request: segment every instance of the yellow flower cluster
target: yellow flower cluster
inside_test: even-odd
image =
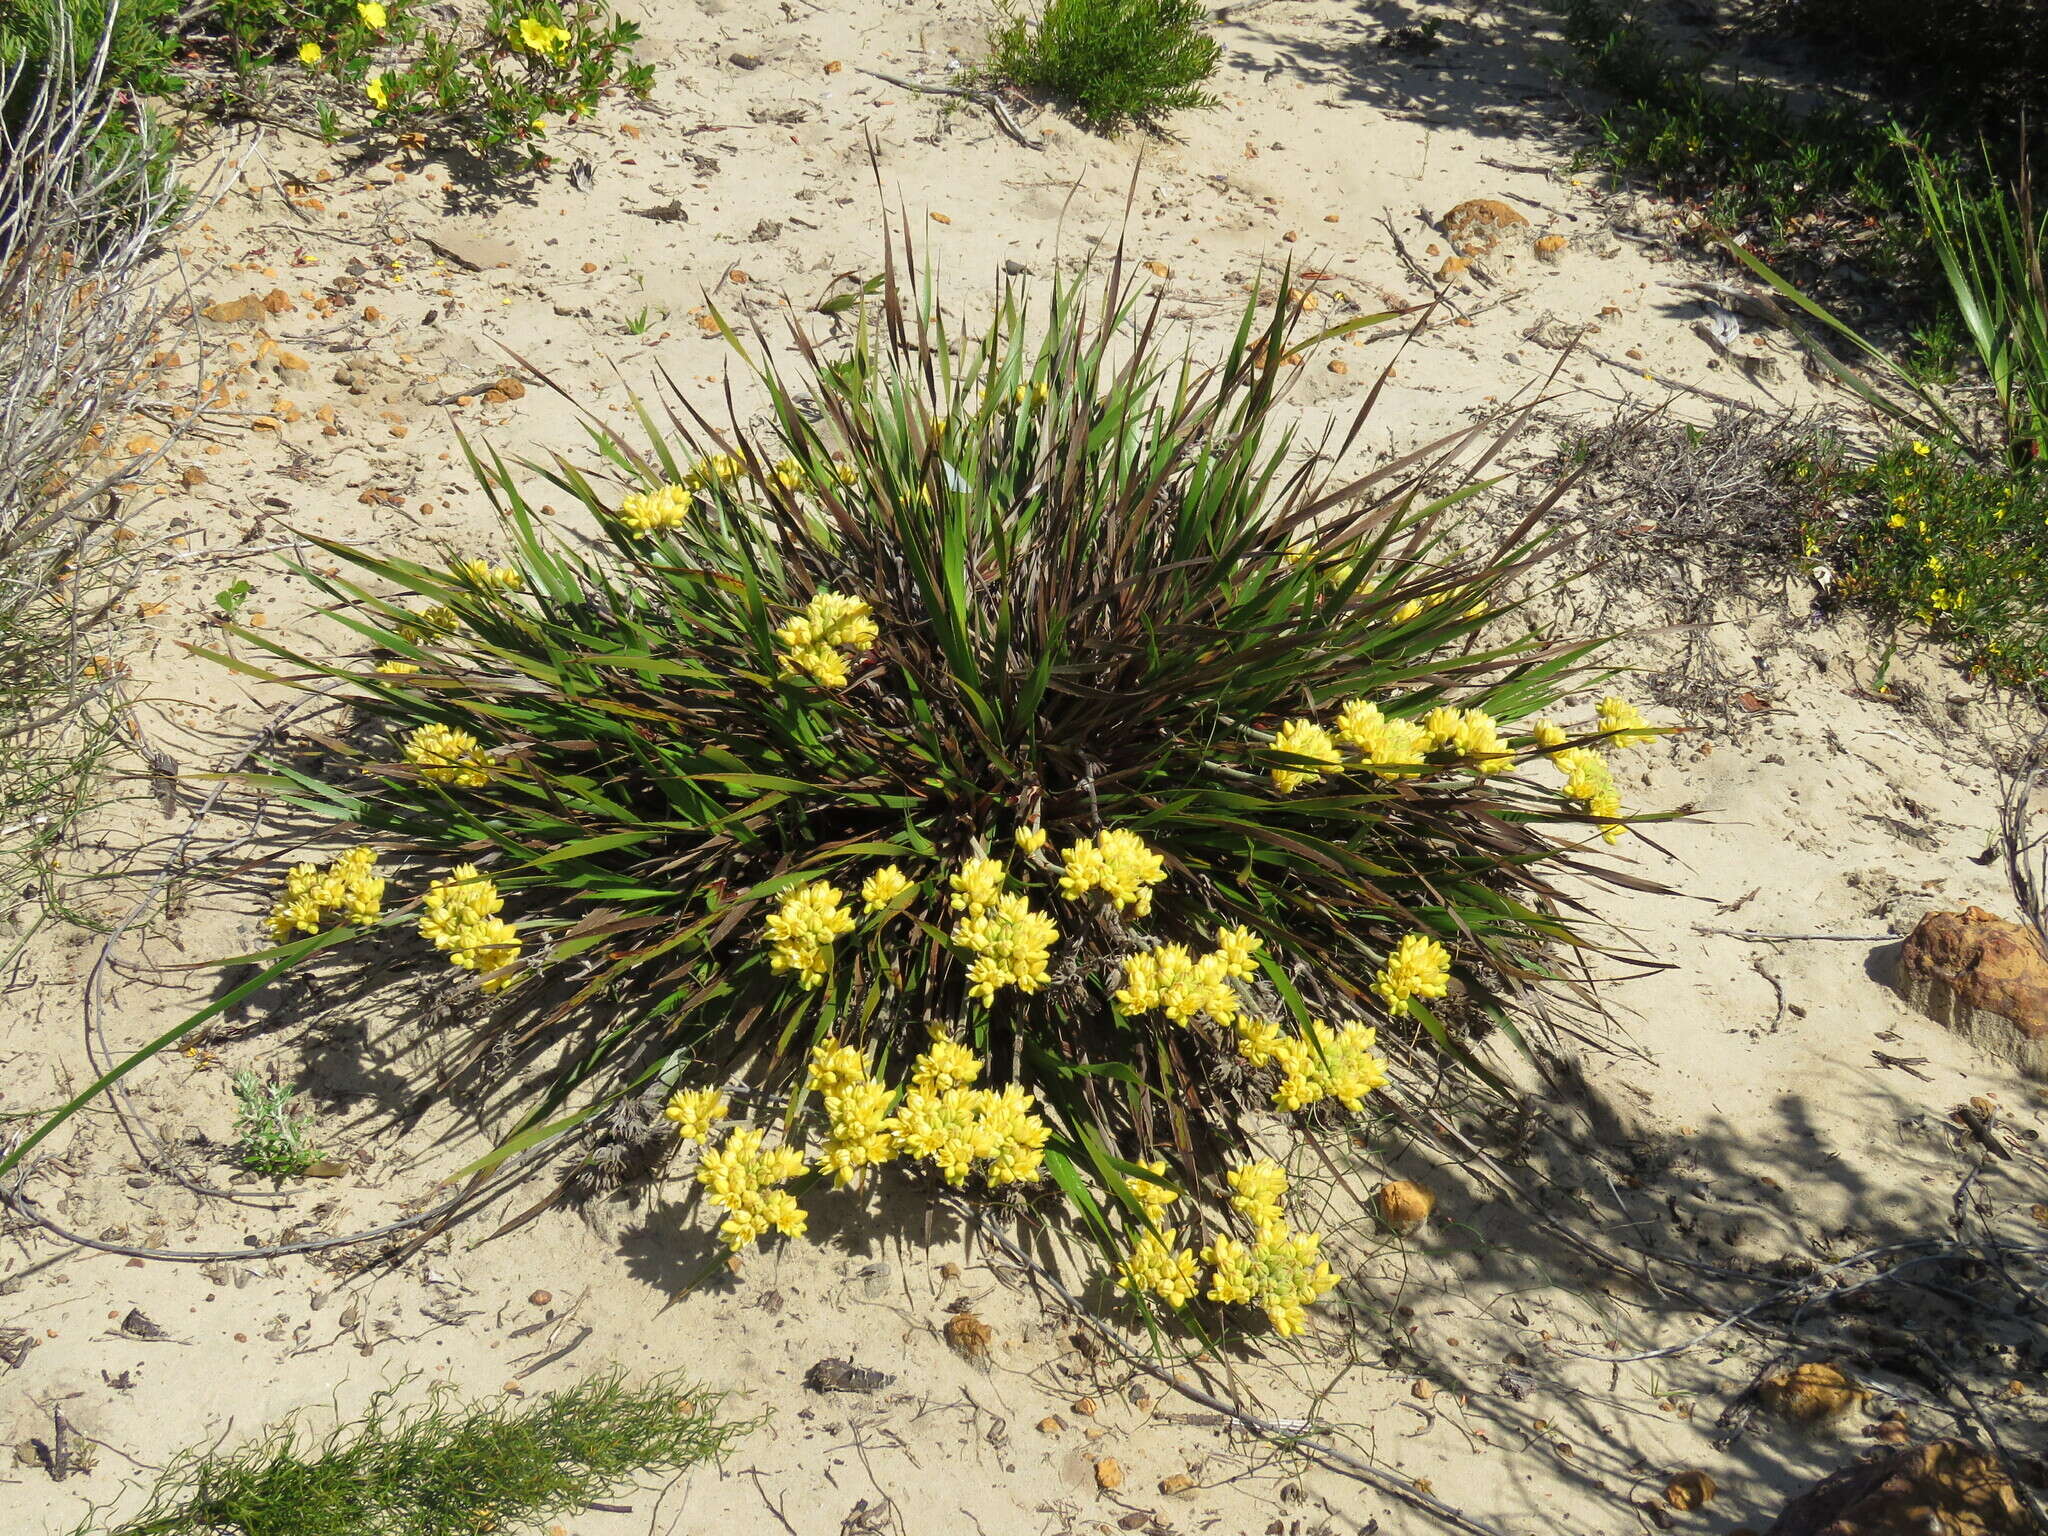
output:
[[[1421,722],[1431,750],[1473,760],[1472,766],[1482,774],[1503,772],[1513,765],[1511,750],[1501,736],[1495,719],[1484,711],[1441,706],[1430,711]]]
[[[1047,845],[1049,835],[1043,828],[1019,826],[1013,835],[1017,848],[1027,856],[1037,854]]]
[[[556,57],[571,40],[571,33],[565,28],[548,24],[536,18],[521,18],[518,27],[519,40],[529,51],[551,58]]]
[[[871,915],[881,910],[894,901],[913,884],[895,864],[890,864],[870,875],[863,881],[860,892],[865,912]]]
[[[730,1213],[720,1227],[720,1237],[735,1253],[773,1230],[794,1238],[804,1235],[808,1217],[791,1194],[779,1187],[807,1170],[803,1156],[788,1146],[763,1149],[764,1133],[758,1129],[736,1129],[720,1147],[703,1152],[695,1175],[714,1205]]]
[[[1617,750],[1654,741],[1660,733],[1632,704],[1619,696],[1609,695],[1600,700],[1595,710],[1600,730],[1608,735]]]
[[[668,1099],[663,1112],[665,1117],[675,1125],[679,1138],[686,1142],[706,1142],[713,1129],[728,1114],[729,1106],[725,1095],[717,1089],[680,1089]]]
[[[1405,1012],[1412,997],[1441,998],[1448,993],[1450,957],[1443,945],[1424,935],[1408,934],[1399,941],[1385,966],[1377,973],[1373,988],[1396,1016]]]
[[[458,563],[453,572],[458,578],[487,591],[522,591],[525,587],[524,575],[513,566],[494,566],[485,558],[472,558]]]
[[[1376,1029],[1351,1021],[1333,1032],[1321,1020],[1311,1019],[1299,1035],[1289,1035],[1268,1019],[1248,1019],[1238,1025],[1238,1052],[1251,1066],[1277,1065],[1283,1076],[1273,1095],[1274,1108],[1290,1113],[1333,1098],[1353,1112],[1360,1110],[1365,1096],[1388,1081],[1384,1060],[1375,1052]]]
[[[764,936],[770,948],[771,971],[795,971],[801,987],[812,989],[822,986],[829,964],[831,943],[854,928],[854,917],[843,908],[844,894],[828,881],[810,881],[787,892],[764,923]]]
[[[1006,878],[1001,865],[993,859],[978,856],[964,861],[960,869],[948,879],[948,883],[954,893],[950,899],[950,908],[971,918],[983,916],[992,909],[1003,891]]]
[[[1351,699],[1340,708],[1334,724],[1337,737],[1360,754],[1363,764],[1383,778],[1400,777],[1400,769],[1422,764],[1430,733],[1414,722],[1386,717],[1377,705],[1365,699]]]
[[[1564,746],[1570,738],[1568,730],[1546,718],[1537,720],[1532,727],[1532,737],[1537,748],[1547,754],[1555,753]]]
[[[1185,1305],[1195,1296],[1199,1283],[1197,1259],[1193,1252],[1179,1245],[1178,1232],[1171,1228],[1143,1232],[1119,1267],[1124,1286],[1134,1294],[1152,1294],[1176,1309]]]
[[[401,637],[414,644],[420,644],[452,634],[460,627],[460,618],[449,605],[436,603],[414,614],[397,626]]]
[[[1241,1012],[1241,998],[1230,981],[1248,979],[1257,968],[1253,957],[1262,945],[1260,939],[1248,929],[1238,927],[1219,930],[1216,949],[1197,958],[1181,944],[1163,944],[1125,958],[1124,984],[1114,996],[1120,1008],[1133,1015],[1162,1010],[1170,1021],[1185,1025],[1204,1014],[1219,1024],[1232,1024]]]
[[[472,734],[434,722],[418,727],[407,736],[403,748],[404,761],[420,768],[424,777],[459,788],[470,789],[481,788],[489,782],[492,764]]]
[[[323,930],[332,916],[350,923],[368,923],[379,917],[385,880],[375,874],[375,853],[370,847],[358,847],[338,855],[324,869],[311,863],[294,864],[288,872],[285,885],[264,923],[273,941],[282,943],[297,932],[313,934]]]
[[[1305,1329],[1305,1308],[1335,1286],[1337,1277],[1320,1255],[1320,1234],[1292,1230],[1287,1224],[1283,1200],[1289,1184],[1284,1170],[1268,1160],[1258,1160],[1229,1171],[1233,1208],[1250,1224],[1255,1236],[1251,1244],[1220,1235],[1203,1250],[1202,1258],[1214,1271],[1207,1297],[1224,1304],[1261,1305],[1275,1331],[1283,1336],[1296,1336]]]
[[[487,993],[502,990],[517,979],[514,974],[492,975],[515,962],[523,946],[513,925],[498,917],[504,903],[493,881],[482,876],[473,864],[456,865],[447,879],[434,882],[424,897],[418,932],[448,956],[451,964],[486,977],[482,986]]]
[[[1272,743],[1273,750],[1320,765],[1305,769],[1275,768],[1271,770],[1271,781],[1277,792],[1285,794],[1324,775],[1336,773],[1343,767],[1343,758],[1335,740],[1326,728],[1308,719],[1294,719],[1283,724]]]
[[[1617,842],[1626,832],[1626,825],[1618,820],[1622,812],[1622,803],[1605,758],[1593,748],[1579,747],[1558,751],[1553,759],[1565,778],[1563,793],[1583,806],[1587,813],[1603,821],[1602,836],[1610,844]]]
[[[374,670],[376,674],[390,676],[400,676],[417,674],[421,669],[417,664],[396,659],[391,659],[379,663]]]
[[[691,509],[692,493],[687,486],[666,484],[652,491],[630,493],[622,499],[618,512],[619,520],[634,533],[643,534],[681,526]]]
[[[965,915],[955,924],[951,938],[976,957],[969,971],[969,996],[985,1004],[992,1003],[996,992],[1006,985],[1028,994],[1035,992],[1049,980],[1050,949],[1059,939],[1058,929],[1049,917],[1032,909],[1024,895],[1003,894],[981,912]]]
[[[774,631],[781,648],[776,659],[785,677],[807,677],[826,688],[844,688],[848,681],[846,654],[862,652],[876,645],[880,633],[866,601],[829,592],[816,593],[802,613]]]
[[[1179,1192],[1163,1183],[1137,1179],[1127,1180],[1127,1186],[1139,1204],[1148,1220],[1155,1224],[1165,1209],[1180,1198]],[[1167,1171],[1167,1163],[1162,1159],[1137,1164],[1146,1172],[1163,1177]]]
[[[1123,829],[1107,829],[1090,841],[1078,841],[1062,852],[1061,895],[1076,901],[1092,891],[1101,890],[1114,906],[1141,918],[1151,912],[1152,889],[1167,877],[1163,859],[1136,834]]]
[[[977,1168],[991,1185],[1030,1182],[1040,1177],[1049,1129],[1033,1112],[1034,1097],[1013,1083],[999,1092],[967,1086],[979,1075],[983,1064],[960,1044],[936,1035],[930,1048],[915,1061],[911,1082],[887,1127],[897,1154],[929,1159],[949,1183],[958,1186]]]
[[[822,1093],[828,1121],[826,1141],[816,1163],[820,1171],[831,1172],[835,1185],[844,1188],[856,1182],[864,1168],[884,1164],[896,1154],[889,1111],[892,1094],[886,1085],[873,1079],[867,1059],[860,1052],[829,1037],[813,1049],[808,1082],[808,1089]]]

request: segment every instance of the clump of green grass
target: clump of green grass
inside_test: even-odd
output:
[[[721,1400],[668,1375],[635,1386],[613,1371],[525,1403],[463,1407],[445,1385],[411,1408],[398,1407],[395,1392],[379,1393],[362,1417],[309,1444],[291,1421],[239,1449],[191,1451],[168,1466],[140,1512],[115,1526],[84,1521],[72,1536],[470,1536],[528,1530],[553,1517],[570,1515],[633,1478],[674,1473],[718,1458],[752,1425],[719,1419]]]
[[[322,1155],[307,1142],[308,1119],[298,1106],[299,1091],[285,1084],[267,1080],[246,1069],[234,1073],[231,1084],[237,1101],[235,1129],[239,1138],[234,1155],[245,1170],[279,1181],[301,1178]]]
[[[1048,0],[1035,21],[1010,13],[1003,18],[989,39],[988,78],[1058,101],[1090,128],[1109,133],[1129,124],[1152,124],[1175,111],[1214,106],[1215,98],[1201,88],[1218,63],[1221,48],[1207,30],[1211,12],[1198,0]]]

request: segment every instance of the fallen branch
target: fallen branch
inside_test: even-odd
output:
[[[920,83],[856,65],[859,72],[903,89],[928,94],[944,95],[970,100],[988,108],[1005,134],[1027,149],[1042,152],[1044,145],[1028,138],[995,92],[979,89]]]

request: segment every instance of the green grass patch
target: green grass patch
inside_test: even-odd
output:
[[[1108,133],[1130,124],[1153,125],[1172,112],[1214,106],[1215,98],[1201,88],[1220,59],[1220,48],[1207,29],[1212,16],[1201,0],[1048,0],[1035,20],[1007,13],[991,35],[985,73],[989,78],[1059,102],[1088,127]]]
[[[721,1399],[668,1376],[633,1386],[616,1373],[606,1373],[524,1403],[464,1407],[449,1387],[436,1388],[419,1406],[400,1407],[393,1391],[378,1394],[362,1417],[312,1441],[289,1421],[243,1447],[188,1452],[165,1470],[142,1511],[116,1526],[86,1520],[72,1536],[464,1536],[529,1530],[553,1517],[568,1516],[632,1480],[671,1474],[717,1459],[751,1426],[719,1419]]]

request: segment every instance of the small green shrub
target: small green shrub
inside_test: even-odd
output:
[[[987,73],[994,79],[1059,101],[1087,126],[1107,133],[1130,123],[1151,124],[1174,111],[1213,106],[1216,99],[1201,89],[1220,57],[1220,47],[1206,30],[1211,14],[1199,0],[1048,0],[1035,22],[1011,13],[992,32]]]
[[[237,1161],[244,1169],[278,1181],[302,1178],[321,1155],[308,1144],[306,1118],[297,1105],[299,1091],[285,1084],[266,1081],[250,1070],[236,1071],[231,1082],[237,1102],[236,1131],[239,1139],[235,1151]]]
[[[2037,473],[1978,463],[1921,439],[1903,437],[1865,465],[1838,460],[1813,466],[1834,509],[1847,515],[1817,520],[1809,534],[1809,552],[1834,566],[1838,594],[1925,631],[1971,669],[2007,686],[2038,689],[2048,677],[2048,488]]]
[[[367,1536],[465,1536],[536,1529],[550,1518],[572,1516],[636,1476],[669,1474],[718,1459],[751,1425],[718,1419],[722,1399],[667,1376],[635,1386],[611,1371],[524,1403],[462,1407],[451,1402],[453,1388],[440,1386],[418,1407],[400,1408],[393,1392],[378,1393],[363,1416],[309,1445],[290,1421],[239,1449],[192,1451],[170,1463],[141,1512],[112,1527],[86,1520],[72,1536]]]

